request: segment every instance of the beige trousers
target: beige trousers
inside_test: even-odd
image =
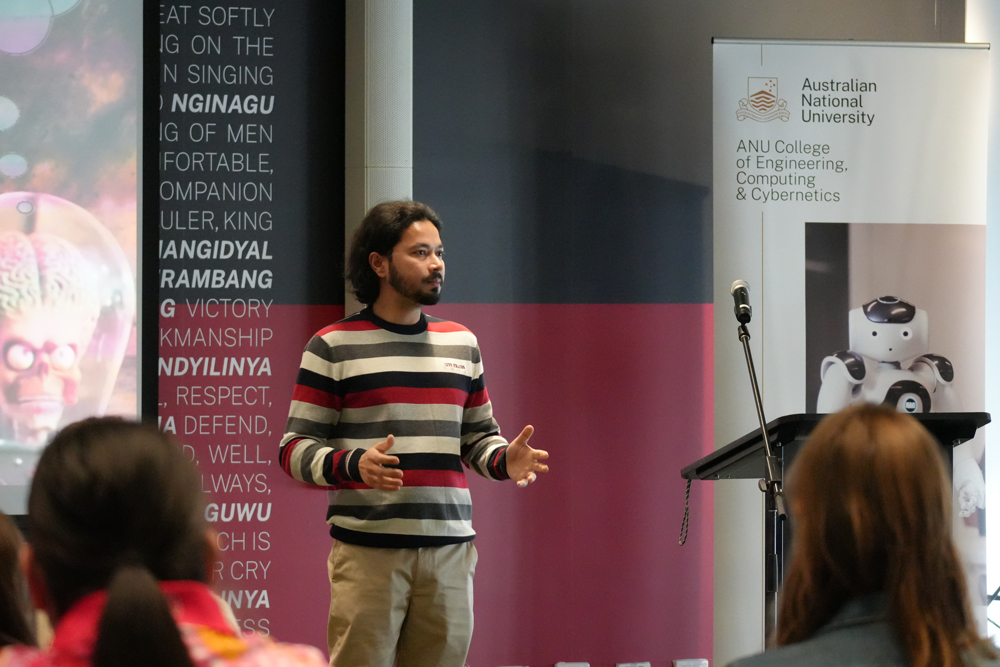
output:
[[[328,563],[331,587],[331,601],[327,635],[331,665],[338,667],[392,667],[394,660],[397,667],[464,667],[473,630],[473,578],[478,555],[471,542],[441,547],[414,549],[388,549],[357,546],[334,540]]]

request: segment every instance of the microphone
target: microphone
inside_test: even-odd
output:
[[[749,286],[747,282],[743,280],[737,280],[732,283],[730,291],[734,299],[734,312],[737,320],[742,324],[746,324],[751,320],[752,310],[749,304]]]

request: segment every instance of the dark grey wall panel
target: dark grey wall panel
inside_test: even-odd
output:
[[[846,39],[882,41],[962,41],[965,6],[960,0],[846,0],[842,2],[769,0],[752,3],[729,0],[696,3],[658,0],[420,0],[414,6],[414,196],[437,208],[445,223],[449,276],[446,298],[454,302],[634,302],[697,303],[711,301],[711,37]]]
[[[702,210],[709,191],[706,187],[673,181],[559,153],[537,151],[528,157],[505,157],[500,167],[518,175],[516,198],[483,197],[484,186],[463,162],[435,162],[414,190],[418,199],[423,189],[443,189],[465,182],[436,209],[443,219],[448,268],[447,300],[459,303],[699,303],[709,301],[711,242],[702,221]],[[497,165],[488,165],[479,175],[494,173]]]

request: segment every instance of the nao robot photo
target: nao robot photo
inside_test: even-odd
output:
[[[959,400],[953,386],[954,370],[950,361],[943,356],[929,353],[928,313],[894,296],[882,296],[849,312],[849,350],[837,352],[823,359],[820,376],[822,383],[817,402],[817,413],[832,413],[856,402],[886,403],[906,413],[955,412],[960,410]]]
[[[895,296],[882,296],[849,312],[849,349],[825,357],[821,365],[821,386],[817,402],[817,413],[834,413],[851,404],[859,402],[884,403],[906,413],[957,412],[962,410],[953,382],[955,373],[952,364],[945,356],[929,353],[928,313]],[[965,458],[955,460],[954,482],[957,493],[957,506],[960,516],[966,517],[985,505],[985,488],[982,472],[974,459]]]

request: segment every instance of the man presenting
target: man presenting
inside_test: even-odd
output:
[[[462,463],[489,479],[512,479],[524,487],[549,468],[542,462],[549,454],[527,446],[534,427],[528,426],[509,444],[500,435],[485,386],[481,356],[475,336],[461,325],[426,316],[421,307],[439,302],[445,271],[439,219],[428,206],[403,200],[377,205],[367,214],[353,239],[347,262],[347,279],[365,309],[316,333],[304,351],[279,456],[282,470],[301,481],[329,488],[327,518],[334,541],[327,566],[332,586],[328,636],[331,664],[341,666],[399,667],[464,665],[472,635],[472,581],[477,558],[471,521],[471,500]]]

